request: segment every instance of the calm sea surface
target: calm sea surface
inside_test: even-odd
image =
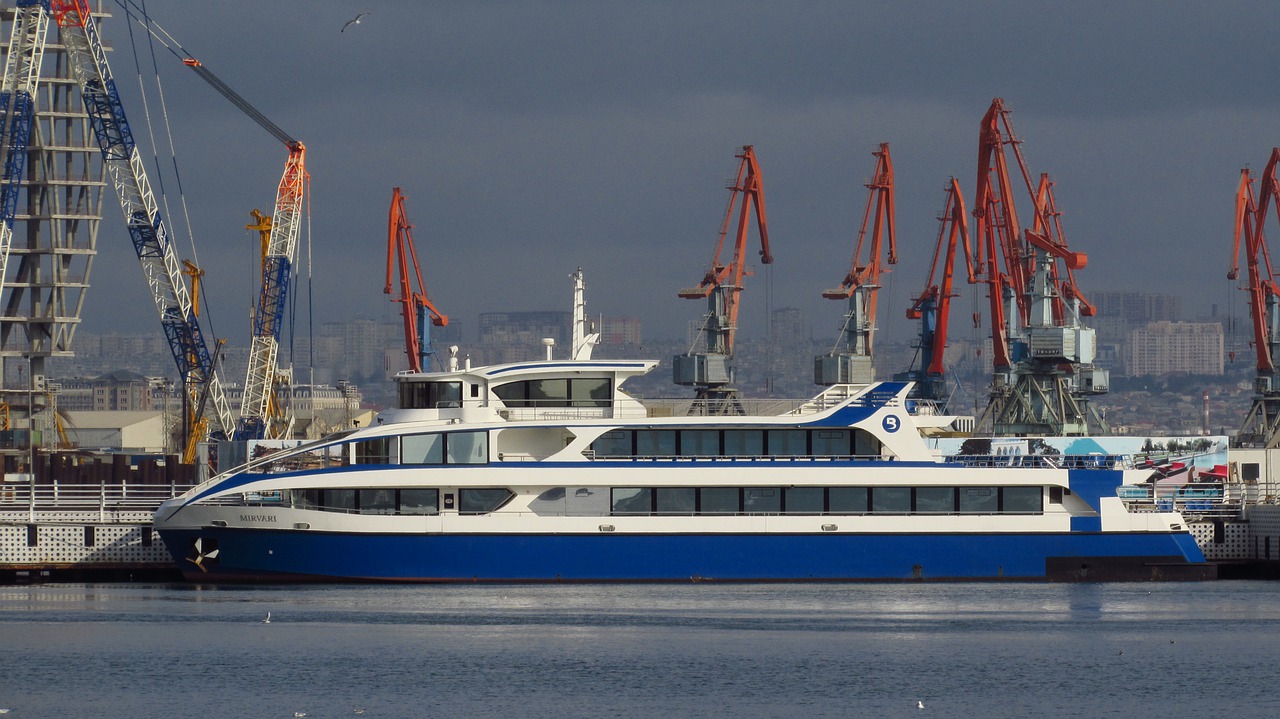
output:
[[[1096,585],[958,584],[559,586],[358,586],[214,588],[185,585],[59,585],[0,588],[0,705],[15,719],[31,717],[309,717],[1120,717],[1280,717],[1280,583],[1224,582],[1200,584],[1110,584]]]

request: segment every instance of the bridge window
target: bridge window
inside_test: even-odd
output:
[[[514,408],[535,407],[610,407],[612,396],[612,386],[608,378],[556,378],[558,379],[527,380],[502,384],[493,388],[494,394],[508,407]]]
[[[403,409],[424,409],[457,408],[461,407],[462,397],[461,382],[411,382],[407,381],[399,383],[399,406]]]

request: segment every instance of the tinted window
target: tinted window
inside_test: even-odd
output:
[[[812,440],[812,451],[815,456],[848,456],[851,452],[851,435],[849,430],[814,430]]]
[[[693,514],[696,509],[696,490],[692,488],[656,488],[657,514]]]
[[[385,437],[355,443],[355,464],[390,464],[390,449],[391,443],[390,439]]]
[[[571,403],[574,407],[609,406],[611,402],[611,384],[607,378],[573,378],[570,383]]]
[[[900,487],[876,487],[871,489],[871,512],[876,513],[909,513],[911,509],[911,489]]]
[[[829,512],[839,514],[858,514],[867,512],[868,506],[868,489],[864,487],[833,487],[828,490]]]
[[[781,513],[781,488],[748,488],[743,490],[743,511],[747,513]]]
[[[446,442],[447,454],[447,462],[451,464],[485,464],[488,459],[487,442],[488,436],[486,432],[459,432],[448,434]]]
[[[435,489],[401,489],[399,500],[399,510],[402,515],[431,515],[438,514],[438,501],[439,491]]]
[[[700,514],[736,514],[740,511],[739,488],[702,488],[700,492]]]
[[[356,508],[356,489],[329,489],[323,490],[324,496],[324,506],[329,509],[341,511],[354,511]]]
[[[546,379],[544,380],[531,380],[527,381],[529,404],[536,407],[560,407],[568,405],[568,379]]]
[[[1038,513],[1043,511],[1043,489],[1039,487],[1002,487],[1003,500],[1002,511],[1009,513]]]
[[[955,512],[955,487],[918,487],[916,491],[916,503],[915,512],[923,514],[950,514]]]
[[[604,433],[592,443],[591,447],[597,457],[611,457],[628,456],[632,455],[631,440],[631,432],[619,430]]]
[[[784,493],[785,505],[785,511],[790,514],[818,514],[824,512],[824,489],[816,487],[794,487],[785,489]],[[862,504],[865,510],[865,497]]]
[[[443,435],[437,434],[426,434],[422,435],[409,435],[401,438],[401,464],[443,464],[444,456],[443,452],[444,446]]]
[[[674,456],[676,452],[676,434],[674,430],[637,430],[635,434],[636,438],[636,455],[641,456]]]
[[[359,510],[361,514],[394,514],[396,509],[396,493],[394,489],[362,489],[358,491]]]
[[[463,488],[459,490],[458,512],[465,514],[476,514],[494,511],[506,503],[515,494],[504,488],[483,489]]]
[[[680,430],[680,454],[687,456],[717,456],[720,452],[718,430]]]
[[[959,489],[959,512],[964,513],[996,513],[998,509],[998,492],[996,487],[965,487]]]
[[[724,430],[724,456],[759,456],[764,454],[764,430]]]
[[[768,444],[768,453],[773,456],[802,456],[807,454],[807,437],[808,433],[804,430],[769,430],[767,434]]]
[[[649,514],[652,510],[652,488],[613,488],[611,492],[611,506],[613,514]]]

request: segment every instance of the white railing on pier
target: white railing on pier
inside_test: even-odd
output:
[[[36,515],[54,512],[95,512],[105,521],[121,513],[153,512],[164,501],[190,489],[194,485],[178,484],[145,484],[115,483],[97,484],[42,482],[37,484],[6,482],[0,484],[0,514],[11,518],[26,513],[33,520]]]

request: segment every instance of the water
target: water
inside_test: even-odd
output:
[[[294,717],[521,717],[1230,717],[1280,717],[1274,670],[1280,663],[1280,584],[1224,581],[1215,583],[1063,585],[1019,584],[691,585],[199,587],[187,585],[64,585],[0,588],[0,705],[14,717]]]

